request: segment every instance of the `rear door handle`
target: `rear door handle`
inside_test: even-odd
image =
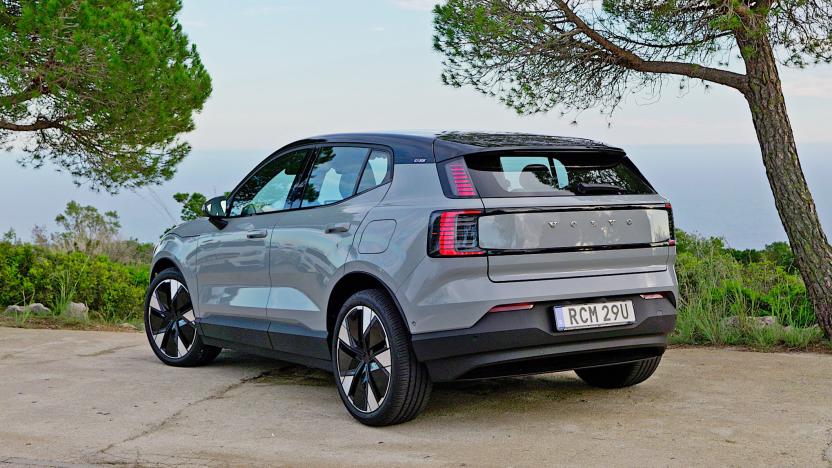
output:
[[[332,233],[341,233],[348,232],[350,228],[350,223],[336,223],[338,224],[333,224],[326,226],[325,231],[327,234]]]
[[[267,237],[267,231],[265,230],[253,230],[247,232],[246,237],[250,239],[264,238]]]

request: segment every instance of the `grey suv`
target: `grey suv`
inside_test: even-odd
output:
[[[146,332],[153,351],[164,363],[176,366],[205,365],[226,347],[333,371],[338,392],[350,414],[366,425],[389,425],[413,419],[426,406],[433,382],[571,370],[590,385],[611,389],[642,383],[656,370],[675,322],[678,291],[674,267],[675,245],[671,206],[650,185],[622,150],[589,140],[535,135],[448,132],[433,134],[330,134],[294,142],[267,157],[228,196],[211,199],[205,206],[205,217],[180,225],[165,235],[155,252],[145,314]]]

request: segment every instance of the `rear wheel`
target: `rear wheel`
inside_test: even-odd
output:
[[[204,345],[197,331],[191,296],[182,274],[177,269],[167,269],[158,274],[151,283],[146,296],[144,319],[146,333],[152,349],[158,358],[166,364],[173,366],[186,367],[206,364],[214,360],[221,351],[221,348]]]
[[[576,374],[586,383],[593,386],[603,388],[622,388],[638,384],[648,379],[656,370],[661,360],[661,356],[650,358],[635,362],[575,370]]]
[[[401,423],[415,418],[424,408],[427,403],[432,386],[427,370],[423,364],[417,361],[410,345],[409,335],[395,305],[384,291],[377,290],[365,290],[351,296],[342,307],[335,323],[332,343],[334,376],[340,397],[350,414],[364,425],[383,426]]]

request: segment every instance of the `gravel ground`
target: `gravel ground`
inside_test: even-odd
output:
[[[61,466],[115,464],[144,466],[359,465],[525,466],[540,465],[621,466],[832,466],[832,356],[817,354],[768,354],[717,349],[670,349],[654,377],[635,388],[609,391],[588,388],[571,373],[437,385],[426,412],[412,423],[386,428],[366,428],[353,421],[342,407],[328,373],[230,352],[223,353],[214,365],[195,369],[168,368],[155,359],[142,334],[0,328],[0,464]]]

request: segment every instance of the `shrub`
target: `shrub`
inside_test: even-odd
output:
[[[813,326],[817,323],[802,280],[789,269],[793,267],[793,258],[784,252],[781,243],[770,244],[764,251],[738,251],[726,248],[724,241],[718,238],[707,238],[679,231],[677,235],[677,270],[680,292],[677,325],[672,340],[678,343],[723,344],[742,344],[764,349],[777,345],[804,347],[821,340],[822,336]],[[774,316],[782,326],[764,327],[755,326],[747,317]],[[740,326],[731,326],[726,319],[733,316],[737,316]]]
[[[33,302],[42,302],[59,314],[70,300],[87,304],[93,316],[106,321],[126,321],[138,319],[141,315],[145,289],[150,280],[148,266],[130,266],[115,262],[103,255],[91,256],[81,252],[62,252],[43,247],[5,242],[0,242],[0,305],[19,304],[23,305]]]

